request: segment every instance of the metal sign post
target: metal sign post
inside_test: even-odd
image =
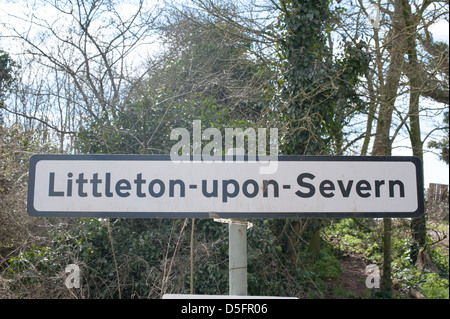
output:
[[[229,295],[246,296],[247,294],[247,223],[245,219],[231,219],[229,225]]]

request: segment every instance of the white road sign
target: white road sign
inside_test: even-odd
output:
[[[276,168],[262,174],[261,166],[268,164],[261,161],[234,161],[228,157],[220,158],[214,162],[191,161],[173,162],[169,156],[131,155],[36,155],[31,158],[30,165],[28,200],[28,213],[33,216],[102,217],[231,218],[288,218],[315,217],[320,218],[355,217],[420,217],[424,211],[423,196],[422,165],[416,157],[354,157],[294,156],[278,157]]]

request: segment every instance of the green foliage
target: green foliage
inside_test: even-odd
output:
[[[53,298],[57,295],[70,297],[70,293],[64,286],[64,269],[68,264],[77,263],[82,270],[82,289],[74,292],[85,298],[118,298],[117,275],[123,298],[161,298],[163,278],[169,278],[164,293],[189,293],[190,275],[189,227],[185,227],[185,220],[147,219],[112,219],[110,223],[115,255],[113,254],[108,231],[103,220],[82,218],[63,224],[56,220],[51,219],[49,239],[39,244],[33,244],[8,260],[8,266],[4,277],[13,283],[12,288],[17,296],[32,298],[37,286],[41,288],[40,296]],[[342,291],[338,286],[334,292],[328,292],[327,282],[339,279],[343,271],[337,256],[341,253],[355,252],[366,257],[368,264],[380,261],[382,252],[376,246],[380,244],[380,238],[372,233],[378,233],[377,224],[368,221],[362,224],[352,219],[342,219],[322,228],[323,240],[318,259],[312,259],[306,245],[299,250],[299,263],[294,266],[288,257],[277,232],[272,224],[273,220],[252,220],[254,227],[248,230],[248,287],[250,295],[296,296],[303,298],[322,298],[330,293],[343,297],[353,297],[350,293]],[[198,219],[195,226],[194,281],[196,294],[228,294],[228,226],[210,220]],[[438,249],[429,249],[429,254],[439,272],[420,271],[411,263],[409,251],[410,244],[407,238],[393,236],[393,277],[405,288],[414,288],[429,298],[448,298],[448,256]],[[115,260],[118,265],[118,273],[115,268]],[[375,293],[372,297],[384,297]]]
[[[267,66],[249,58],[250,43],[233,24],[225,23],[198,13],[187,12],[168,17],[167,25],[162,28],[163,36],[167,42],[169,51],[158,67],[149,71],[149,77],[136,84],[122,108],[115,108],[114,113],[102,114],[96,118],[87,118],[78,135],[77,151],[85,153],[168,154],[172,145],[177,142],[170,140],[170,134],[173,128],[186,128],[192,133],[192,120],[201,120],[203,129],[213,127],[222,131],[226,127],[253,127],[261,118],[261,112],[268,106],[265,96],[267,77],[271,76]]]
[[[230,122],[228,110],[223,108],[218,108],[214,100],[198,95],[190,100],[185,100],[181,103],[173,100],[173,92],[162,92],[155,94],[149,91],[147,95],[129,102],[123,110],[111,119],[93,119],[89,121],[85,128],[80,129],[76,147],[80,152],[89,154],[102,153],[145,154],[169,154],[171,147],[177,142],[169,140],[172,129],[180,127],[188,129],[192,133],[192,120],[202,120],[202,125],[208,127],[213,126],[219,128]]]
[[[399,290],[400,297],[404,294],[409,294],[408,289],[412,288],[420,292],[427,298],[433,299],[448,298],[449,259],[447,254],[439,248],[427,248],[426,252],[430,257],[434,272],[426,268],[421,270],[412,262],[410,253],[411,245],[411,238],[405,236],[407,226],[404,221],[398,220],[392,236],[392,270],[393,278],[398,281],[401,288]],[[342,220],[334,221],[327,227],[323,229],[324,236],[332,246],[341,251],[346,253],[351,252],[356,253],[366,258],[368,262],[372,263],[381,264],[383,260],[382,243],[382,239],[379,235],[381,232],[381,222],[378,226],[377,222],[368,220],[363,225],[361,220],[343,219]],[[372,297],[383,298],[388,297],[376,292],[375,292]],[[427,238],[428,245],[431,245],[431,238]]]
[[[355,219],[341,219],[343,220],[332,221],[330,225],[323,230],[324,235],[337,250],[360,254],[369,259],[376,261],[382,260],[382,253],[380,247],[379,239],[377,236],[376,232],[371,232],[367,229],[356,223]]]
[[[70,221],[70,225],[55,224],[50,234],[51,240],[39,245],[32,245],[15,257],[10,258],[7,273],[7,278],[15,281],[18,290],[15,292],[25,298],[32,287],[44,287],[50,297],[54,296],[56,291],[60,294],[70,294],[64,287],[64,269],[68,264],[77,263],[82,270],[81,275],[82,291],[75,291],[85,298],[118,298],[117,276],[119,275],[121,294],[123,298],[160,298],[163,278],[169,278],[165,292],[178,293],[189,293],[190,276],[189,261],[190,254],[188,226],[181,232],[184,220],[128,219],[110,220],[115,253],[113,256],[108,232],[102,220],[83,218]],[[272,232],[270,222],[259,220],[254,220],[255,227],[248,231],[249,254],[248,267],[249,293],[253,295],[265,295],[311,297],[322,297],[327,289],[324,280],[328,278],[336,278],[340,272],[339,263],[330,249],[326,248],[320,253],[321,258],[317,260],[308,259],[308,251],[303,252],[305,263],[294,268],[289,263],[282,248],[279,244],[276,233]],[[228,294],[228,226],[210,220],[196,220],[195,235],[194,272],[195,294]],[[116,260],[118,265],[118,274],[114,265]],[[176,262],[169,268],[172,260]],[[24,286],[31,287],[23,290]]]
[[[410,251],[411,248],[410,239],[401,239],[395,241],[397,254],[393,258],[393,277],[395,278],[403,285],[407,288],[412,288],[421,292],[426,298],[433,299],[449,299],[449,259],[447,254],[440,248],[429,248],[424,252],[431,257],[431,264],[435,269],[431,270],[426,267],[431,266],[427,264],[424,269],[420,270],[417,266],[412,263]],[[428,245],[431,243],[431,238],[427,238]]]
[[[14,80],[14,73],[18,66],[14,60],[12,60],[8,53],[7,53],[0,49],[0,101],[2,101],[4,97],[5,91],[10,87]],[[0,109],[4,105],[0,104]]]
[[[421,271],[414,265],[411,262],[408,249],[408,243],[405,243],[405,252],[400,257],[393,260],[393,276],[407,288],[412,288],[421,292],[426,298],[433,299],[449,299],[449,271],[448,258],[443,251],[432,249],[430,253],[433,262],[437,264],[439,269],[438,273],[425,269]]]
[[[370,60],[365,42],[360,42],[356,47],[349,43],[344,44],[342,57],[333,57],[332,48],[327,46],[327,40],[333,19],[338,19],[340,8],[333,13],[330,8],[331,1],[327,0],[315,1],[291,0],[279,0],[282,9],[277,28],[282,33],[278,42],[278,54],[281,61],[281,75],[279,82],[286,108],[281,110],[285,116],[284,121],[291,123],[283,144],[283,150],[288,154],[304,154],[311,155],[323,153],[339,153],[344,135],[343,129],[354,113],[350,110],[362,110],[365,106],[363,102],[358,96],[356,89],[359,79],[368,68]]]
[[[313,271],[322,278],[327,279],[335,279],[340,277],[342,271],[340,263],[331,249],[326,245],[325,249],[321,249],[319,258],[315,262],[313,266]]]
[[[298,261],[295,265],[288,255],[287,247],[285,247],[284,242],[280,237],[280,230],[277,228],[283,223],[276,223],[278,220],[256,220],[251,222],[256,225],[248,232],[249,242],[249,262],[248,274],[249,294],[254,295],[295,296],[302,298],[323,298],[327,291],[326,280],[339,277],[341,273],[341,268],[336,256],[333,248],[328,245],[321,245],[321,250],[317,259],[311,257],[308,246],[300,244],[298,248],[299,256]]]
[[[448,279],[441,278],[438,274],[433,273],[429,273],[424,275],[424,281],[421,287],[421,292],[429,299],[449,299],[449,286]]]
[[[20,276],[22,282],[32,283],[35,278],[40,278],[40,282],[47,282],[49,278],[61,278],[55,283],[55,287],[63,288],[63,279],[61,275],[68,264],[74,263],[79,264],[82,271],[82,276],[81,280],[84,292],[89,294],[84,296],[90,298],[118,298],[118,291],[117,276],[119,276],[121,293],[124,298],[141,297],[159,297],[161,278],[164,271],[166,254],[174,254],[174,243],[170,241],[171,233],[178,231],[182,222],[178,220],[114,220],[111,224],[115,256],[113,253],[107,229],[99,219],[78,219],[69,227],[55,227],[50,234],[52,240],[44,247],[32,245],[28,250],[9,260],[8,275]],[[115,261],[119,266],[119,272],[115,268]],[[127,227],[131,223],[136,227]]]
[[[8,256],[9,253],[18,249],[26,239],[37,227],[42,222],[34,220],[24,212],[26,211],[27,182],[29,159],[32,154],[42,152],[54,152],[56,148],[51,143],[46,143],[42,138],[42,132],[35,130],[27,130],[19,125],[9,126],[3,126],[0,120],[0,256]]]

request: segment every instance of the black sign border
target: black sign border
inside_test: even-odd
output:
[[[68,212],[38,211],[33,207],[34,199],[35,171],[38,162],[44,160],[57,160],[61,161],[70,160],[77,160],[82,161],[86,160],[137,161],[171,161],[170,155],[102,155],[104,154],[86,155],[46,154],[37,154],[30,158],[27,201],[27,212],[30,216],[39,217],[80,217],[103,218],[238,218],[259,219],[263,218],[278,219],[319,218],[333,219],[334,218],[416,218],[421,217],[424,213],[424,196],[423,167],[419,158],[411,156],[278,156],[277,161],[298,161],[349,162],[404,162],[413,163],[416,168],[418,208],[415,212],[395,212],[391,213],[381,212],[367,212],[363,213],[353,212],[328,212],[324,213],[310,212],[288,213],[271,213],[249,212],[228,213],[214,212],[207,213],[179,212],[175,213],[161,212],[88,212],[83,211],[79,212]],[[236,157],[225,156],[215,157],[219,160],[224,160],[229,161],[236,160]],[[183,158],[183,160],[194,160],[193,156]],[[247,161],[249,157],[237,158]],[[267,157],[261,159],[267,161]]]

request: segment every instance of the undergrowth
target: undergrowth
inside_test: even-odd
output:
[[[395,285],[394,298],[408,298],[412,289],[420,292],[425,298],[434,299],[449,299],[449,256],[442,248],[434,246],[431,237],[427,237],[427,243],[425,253],[429,256],[431,261],[427,268],[419,269],[413,262],[410,255],[411,243],[409,225],[407,220],[394,220],[394,224],[391,242],[392,274]],[[383,229],[382,220],[365,220],[343,219],[330,222],[329,226],[323,229],[323,238],[342,254],[356,254],[371,263],[381,266],[383,262],[383,243],[382,239]],[[378,292],[374,291],[372,297],[383,296]]]

